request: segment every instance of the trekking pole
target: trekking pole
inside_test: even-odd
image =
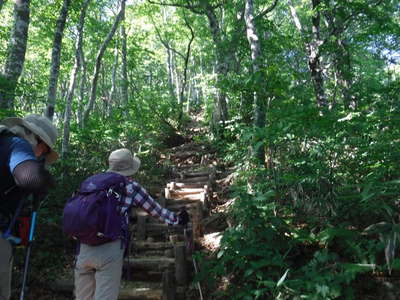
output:
[[[37,212],[38,208],[34,207],[37,205],[33,204],[33,209],[31,219],[31,223],[29,237],[26,253],[25,257],[24,268],[22,285],[21,292],[19,300],[23,300],[25,296],[28,274],[30,258],[31,251],[34,238],[35,229]]]
[[[186,246],[186,247],[189,251],[191,255],[192,260],[196,276],[198,273],[198,267],[196,262],[195,257],[193,254],[194,246],[192,238],[193,234],[188,232],[187,224],[184,228],[184,238]],[[199,292],[200,300],[203,300],[203,295],[200,283],[198,280],[196,283],[197,288]]]
[[[192,259],[194,267],[195,272],[196,276],[198,273],[198,269],[196,261],[194,256],[192,254]],[[200,283],[201,282],[197,281],[196,285],[199,291],[200,297],[201,300],[203,300],[203,296],[202,291],[200,284]]]
[[[14,226],[20,213],[24,202],[24,198],[20,200],[15,212],[9,224],[7,229],[2,235],[3,238],[7,240],[12,244],[17,245],[21,243],[21,238],[14,236],[12,232],[13,232]],[[16,187],[17,186],[14,186],[5,193],[7,193]]]

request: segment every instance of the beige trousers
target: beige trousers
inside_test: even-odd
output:
[[[97,246],[90,246],[85,244],[81,244],[79,253],[75,269],[75,300],[116,300],[118,299],[122,270],[124,253],[124,249],[121,249],[121,240],[117,240],[112,242]]]
[[[8,300],[11,295],[11,288],[12,266],[12,257],[13,259],[12,251],[12,247],[9,241],[6,240],[1,237],[1,230],[0,232],[0,300]]]

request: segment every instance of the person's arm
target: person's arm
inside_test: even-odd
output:
[[[21,163],[16,166],[13,172],[14,179],[17,186],[22,189],[26,190],[30,192],[43,192],[53,185],[53,179],[50,173],[45,169],[44,164],[42,164],[37,161],[32,160],[28,160]]]
[[[136,182],[130,181],[126,187],[126,202],[127,202],[138,207],[140,207],[153,217],[159,218],[160,219],[168,224],[174,225],[178,225],[178,217],[174,213],[167,209],[160,206],[147,192],[147,191]]]
[[[14,142],[12,146],[9,162],[9,168],[14,178],[17,187],[29,192],[40,193],[44,193],[50,186],[54,185],[54,181],[50,173],[45,169],[44,164],[37,160],[29,143],[23,139],[18,138]]]

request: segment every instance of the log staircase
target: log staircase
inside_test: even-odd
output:
[[[124,267],[124,273],[119,296],[120,300],[175,300],[204,299],[199,285],[193,289],[191,283],[197,267],[192,255],[194,249],[203,235],[203,228],[202,221],[207,212],[215,180],[215,169],[208,164],[204,154],[207,151],[189,151],[198,146],[191,144],[185,144],[172,150],[167,159],[174,162],[174,166],[171,172],[171,178],[161,192],[154,196],[161,206],[177,213],[184,207],[190,215],[190,221],[187,227],[177,226],[169,226],[151,217],[139,208],[135,212],[135,221],[131,228],[132,235],[129,255],[125,258]],[[73,281],[70,273],[70,278],[57,281],[54,286],[55,290],[72,293],[73,288]]]
[[[132,255],[127,260],[126,265],[130,265],[132,271],[126,277],[128,284],[121,291],[120,299],[146,299],[157,300],[202,299],[201,288],[195,291],[195,296],[191,295],[194,291],[190,286],[195,270],[195,262],[191,256],[199,238],[203,236],[202,220],[207,211],[209,200],[212,194],[212,188],[215,182],[215,173],[214,168],[205,165],[201,152],[186,150],[194,145],[187,144],[174,150],[168,158],[176,163],[172,171],[171,179],[160,193],[156,199],[162,206],[177,213],[185,208],[190,216],[190,222],[186,228],[179,226],[174,227],[162,224],[139,209],[136,212],[137,223],[133,226],[133,241],[131,251]],[[184,165],[185,161],[190,161],[191,165]],[[129,298],[125,298],[125,294],[129,294]],[[134,282],[134,286],[128,285]]]

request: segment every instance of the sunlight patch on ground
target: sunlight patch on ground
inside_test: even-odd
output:
[[[202,242],[203,246],[207,248],[208,250],[213,251],[217,250],[220,246],[221,239],[223,234],[223,232],[213,232],[215,233],[205,234]]]

